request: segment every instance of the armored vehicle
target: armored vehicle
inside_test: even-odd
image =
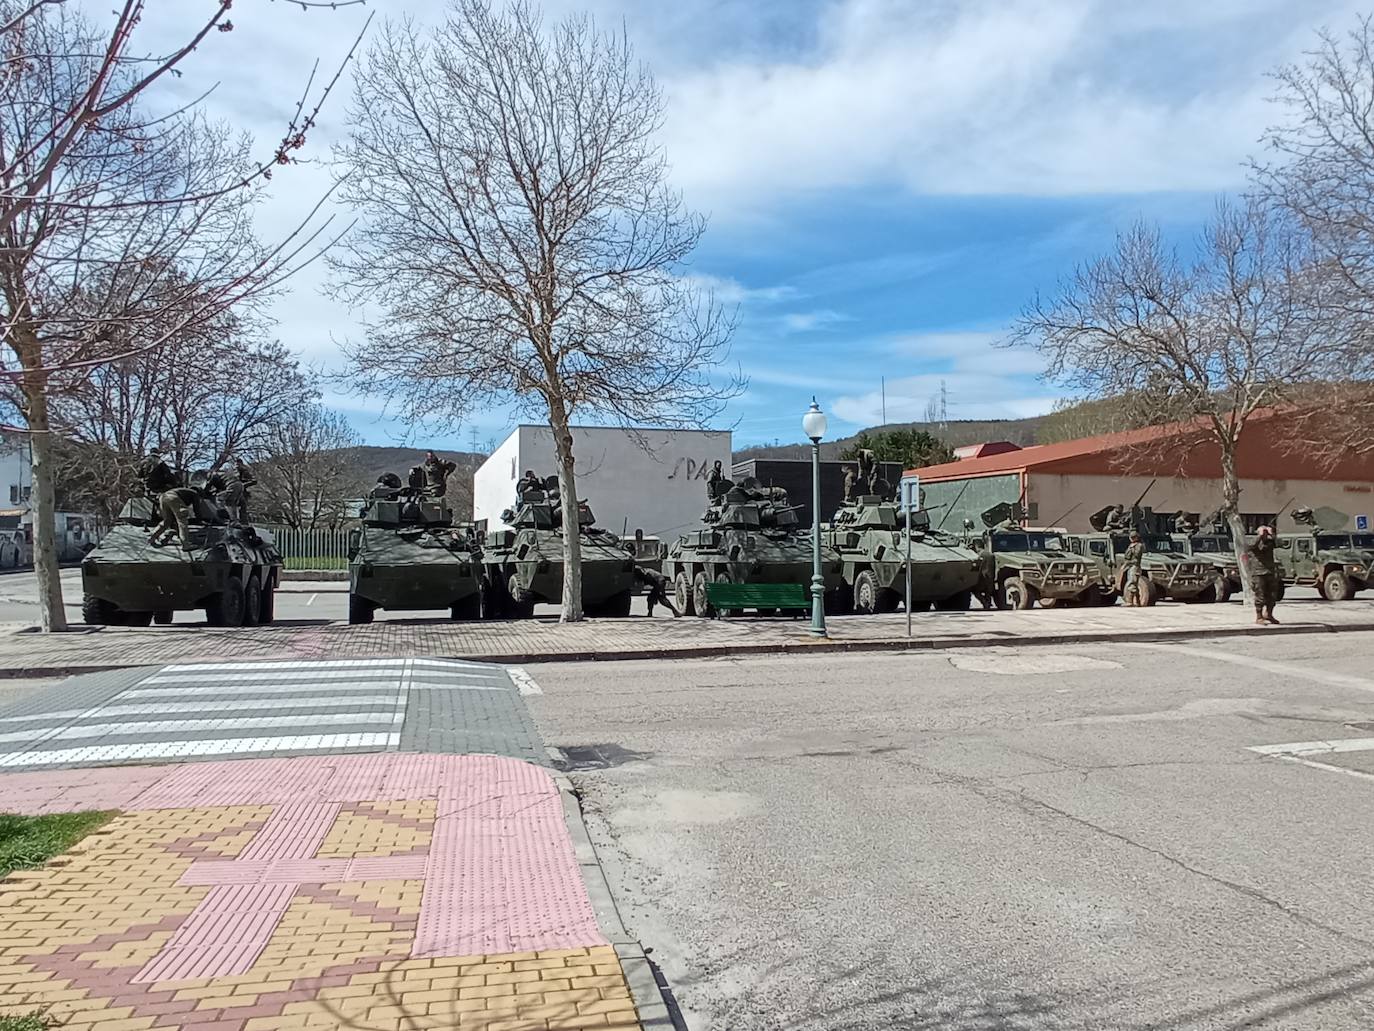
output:
[[[663,574],[674,583],[677,607],[686,614],[713,615],[706,593],[707,582],[811,585],[813,570],[813,543],[810,529],[801,527],[784,488],[763,486],[751,477],[736,484],[726,478],[713,485],[708,507],[702,518],[703,526],[682,536],[670,546],[663,563]],[[827,610],[844,611],[849,588],[844,579],[840,557],[832,548],[823,544],[822,565]],[[759,610],[762,615],[775,614],[768,610]]]
[[[1051,530],[1030,530],[1020,527],[1020,507],[1002,502],[980,515],[987,528],[979,542],[983,579],[982,589],[991,594],[998,609],[1030,609],[1040,602],[1097,605],[1106,601],[1102,578],[1096,566],[1069,552],[1062,534]]]
[[[360,512],[361,525],[349,533],[349,623],[357,624],[371,623],[378,608],[390,611],[448,609],[453,620],[474,620],[482,617],[480,579],[481,570],[476,537],[471,531],[453,525],[452,513],[442,498],[425,495],[423,476],[412,469],[409,486],[403,488],[394,473],[382,476]]]
[[[1180,512],[1173,519],[1169,534],[1178,552],[1211,563],[1216,574],[1213,601],[1225,602],[1243,590],[1240,568],[1236,560],[1233,539],[1219,514],[1201,521],[1195,513]]]
[[[114,526],[82,562],[83,621],[92,625],[143,626],[172,623],[173,612],[204,609],[207,621],[214,626],[269,625],[274,619],[274,593],[281,576],[282,558],[269,531],[231,522],[227,512],[202,490],[191,507],[187,546],[177,539],[156,545],[149,539],[158,519],[153,498],[133,498],[125,504]]]
[[[1333,601],[1350,600],[1360,591],[1374,587],[1374,535],[1362,532],[1353,534],[1342,529],[1350,518],[1345,514],[1329,508],[1310,509],[1298,508],[1293,511],[1293,520],[1307,531],[1277,534],[1275,556],[1280,565],[1284,584],[1315,587],[1323,599]]]
[[[1213,563],[1207,560],[1192,558],[1182,553],[1170,535],[1145,531],[1140,534],[1145,551],[1141,565],[1143,589],[1137,598],[1140,604],[1150,606],[1163,599],[1191,602],[1212,602],[1217,600],[1217,575]],[[1119,597],[1123,597],[1126,571],[1121,558],[1130,544],[1129,529],[1111,520],[1111,514],[1121,510],[1108,507],[1091,516],[1089,521],[1097,532],[1086,534],[1065,534],[1064,538],[1071,552],[1095,563],[1108,590],[1105,602],[1110,605]]]
[[[843,577],[851,595],[849,608],[858,613],[894,612],[904,599],[909,535],[910,543],[912,610],[935,608],[943,610],[966,610],[979,580],[979,555],[956,537],[931,530],[926,513],[918,513],[911,519],[911,530],[907,531],[905,515],[895,504],[876,495],[862,495],[839,507],[831,524],[823,532],[823,541],[839,556]]]
[[[515,508],[502,513],[502,521],[512,528],[487,533],[483,545],[483,589],[488,615],[515,618],[531,618],[536,603],[559,604],[562,599],[564,567],[564,532],[556,477],[549,477],[540,489],[525,490]],[[595,526],[595,516],[586,502],[578,501],[583,608],[587,615],[628,617],[636,585],[634,577],[635,558],[616,534]]]

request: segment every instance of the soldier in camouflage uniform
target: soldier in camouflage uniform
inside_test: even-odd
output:
[[[1261,625],[1268,624],[1279,625],[1272,612],[1279,599],[1280,574],[1274,554],[1274,539],[1272,527],[1262,526],[1258,528],[1256,540],[1246,549],[1246,562],[1256,614],[1256,623]]]
[[[175,532],[183,549],[189,551],[191,547],[189,533],[189,518],[192,506],[199,495],[194,488],[174,488],[163,492],[158,497],[161,520],[150,535],[149,542],[154,545],[161,545],[165,539]]]
[[[1140,593],[1142,577],[1142,563],[1145,549],[1138,532],[1131,532],[1129,545],[1122,555],[1123,571],[1122,591],[1124,600],[1127,605],[1140,605]]]

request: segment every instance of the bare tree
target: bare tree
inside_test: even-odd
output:
[[[256,470],[261,486],[257,495],[265,501],[268,519],[311,531],[321,525],[337,528],[343,517],[345,500],[361,495],[356,451],[362,441],[344,417],[313,402],[292,408],[266,426],[266,458]]]
[[[171,54],[144,58],[135,48],[144,0],[123,0],[106,30],[97,27],[63,0],[0,0],[0,331],[5,336],[0,372],[14,387],[31,438],[35,559],[43,630],[66,628],[55,554],[50,397],[78,388],[83,377],[105,364],[153,351],[180,334],[201,330],[225,312],[250,307],[291,275],[322,228],[301,228],[274,247],[261,246],[252,231],[252,209],[275,165],[289,163],[315,118],[303,99],[271,158],[255,158],[250,141],[208,121],[195,104],[155,112],[145,103],[152,86],[178,69],[211,33],[231,30],[228,0],[219,0],[200,28]]]
[[[1115,400],[1128,420],[1143,426],[1186,420],[1186,430],[1163,432],[1139,447],[1140,455],[1158,463],[1209,445],[1218,451],[1223,506],[1241,562],[1246,532],[1239,514],[1240,486],[1236,464],[1237,450],[1248,420],[1260,408],[1287,403],[1310,383],[1337,371],[1345,343],[1331,337],[1319,291],[1313,292],[1306,240],[1259,202],[1237,207],[1221,205],[1199,239],[1197,260],[1187,264],[1150,228],[1141,224],[1119,236],[1114,253],[1078,268],[1051,302],[1038,299],[1024,311],[1009,343],[1036,346],[1048,360],[1047,375],[1085,398]]]
[[[1271,160],[1251,163],[1258,195],[1290,214],[1312,240],[1312,273],[1324,295],[1324,315],[1332,337],[1346,342],[1339,375],[1306,391],[1290,437],[1296,447],[1331,461],[1352,453],[1374,453],[1374,216],[1374,18],[1365,15],[1348,34],[1319,33],[1316,46],[1301,63],[1284,66],[1273,75],[1279,87],[1274,99],[1286,117],[1264,134]]]
[[[716,374],[733,324],[711,297],[699,295],[681,273],[705,226],[667,185],[667,165],[656,140],[664,110],[660,91],[623,36],[602,34],[588,18],[572,18],[546,29],[536,9],[519,0],[506,11],[494,12],[487,0],[454,0],[445,23],[433,30],[405,22],[388,25],[358,72],[348,140],[339,150],[344,196],[362,212],[365,225],[332,259],[341,296],[381,312],[363,342],[348,348],[357,387],[386,397],[414,418],[455,426],[478,403],[508,403],[547,422],[555,436],[564,530],[579,526],[571,421],[591,413],[623,424],[701,425],[716,415],[740,385]],[[565,531],[564,621],[582,618],[578,533]]]

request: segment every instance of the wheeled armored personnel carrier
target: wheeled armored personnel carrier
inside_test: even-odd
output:
[[[349,623],[370,624],[377,609],[392,611],[448,609],[453,620],[475,620],[482,617],[480,556],[475,535],[468,529],[454,526],[452,513],[442,497],[426,496],[422,478],[412,473],[409,486],[403,487],[394,473],[383,476],[363,504],[360,526],[349,533]]]
[[[727,479],[715,486],[700,528],[682,535],[669,548],[663,563],[663,574],[673,582],[678,609],[688,615],[712,616],[705,585],[710,581],[744,584],[792,584],[810,587],[813,573],[813,543],[810,529],[801,527],[784,488],[763,486],[751,477],[736,485]],[[849,590],[842,573],[842,562],[834,549],[823,544],[822,569],[826,608],[830,611],[844,611]],[[760,614],[776,614],[770,610],[759,609]]]
[[[1306,530],[1277,534],[1274,556],[1280,565],[1284,585],[1316,587],[1322,598],[1331,601],[1351,600],[1360,591],[1374,588],[1374,535],[1362,532],[1354,534],[1343,528],[1349,523],[1349,516],[1332,508],[1297,508],[1292,513],[1295,522]]]
[[[1020,525],[1021,513],[1019,506],[1000,503],[980,515],[986,529],[978,541],[983,578],[982,589],[991,594],[997,607],[1003,609],[1030,609],[1040,602],[1095,605],[1104,603],[1107,597],[1098,567],[1069,552],[1062,534],[1057,531],[1026,529]]]
[[[92,625],[141,626],[172,623],[174,612],[203,609],[210,626],[270,625],[274,617],[274,594],[281,577],[282,558],[269,531],[231,521],[227,512],[203,491],[198,492],[189,518],[189,541],[150,542],[153,527],[159,522],[154,499],[145,497],[128,500],[114,525],[82,562],[83,621]]]
[[[487,533],[483,545],[483,589],[488,615],[529,619],[536,603],[559,604],[562,599],[564,568],[564,530],[556,476],[545,480],[542,490],[526,490],[513,510],[502,513],[502,520],[512,528]],[[635,558],[617,535],[596,526],[593,512],[585,502],[578,501],[583,610],[589,616],[628,617],[636,584],[634,576]]]
[[[1165,599],[1187,602],[1212,602],[1217,600],[1217,573],[1211,561],[1192,558],[1182,553],[1169,534],[1140,532],[1144,553],[1141,564],[1142,576],[1138,604],[1149,606]],[[1108,521],[1115,508],[1109,507],[1091,515],[1089,521],[1096,532],[1087,534],[1064,534],[1063,538],[1069,550],[1074,554],[1095,563],[1108,589],[1104,602],[1110,604],[1125,596],[1125,567],[1121,558],[1130,544],[1128,528]]]
[[[847,608],[861,614],[895,611],[904,600],[909,536],[910,546],[912,610],[967,610],[980,577],[978,554],[956,537],[931,530],[926,513],[915,513],[908,532],[905,515],[893,502],[876,495],[862,495],[839,507],[832,522],[823,531],[823,542],[837,554],[850,596]]]

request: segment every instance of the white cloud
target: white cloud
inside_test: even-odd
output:
[[[813,311],[787,313],[781,319],[783,329],[790,333],[802,333],[809,332],[839,323],[850,321],[851,317],[839,312],[827,309]]]

